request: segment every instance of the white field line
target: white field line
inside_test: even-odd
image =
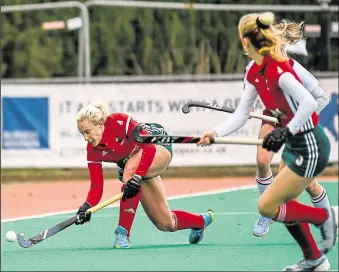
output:
[[[189,194],[185,194],[174,196],[169,197],[166,199],[171,200],[201,196],[212,195],[218,194],[238,191],[243,190],[247,190],[256,188],[256,185],[247,185],[241,186],[231,188],[215,190]],[[66,217],[66,214],[74,213],[78,210],[67,210],[69,211],[56,212],[30,216],[12,218],[8,219],[1,220],[1,223],[11,222],[15,221],[31,219],[39,218],[43,218],[51,216]],[[223,215],[227,216],[238,215],[247,215],[258,214],[258,212],[215,212],[216,215]],[[338,206],[333,206],[336,220],[339,224]],[[103,218],[113,216],[111,215],[107,215],[99,214],[94,217]],[[110,205],[104,208],[115,208],[120,206],[117,202],[116,204]]]
[[[256,188],[256,185],[247,185],[243,186],[239,186],[230,188],[215,190],[196,193],[178,195],[169,197],[166,199],[171,200],[194,197],[218,194],[232,192],[243,190],[253,189]],[[36,215],[20,217],[12,218],[1,220],[1,223],[11,222],[15,221],[32,219],[49,217],[50,216],[62,215],[77,212],[77,208],[76,210],[72,210],[57,212],[47,213]],[[119,207],[119,203],[115,203],[117,204],[110,205],[104,208],[112,208]]]

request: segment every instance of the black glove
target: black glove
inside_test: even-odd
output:
[[[123,182],[123,175],[124,169],[118,166],[117,169],[118,173],[118,177],[119,181]]]
[[[271,132],[267,135],[264,138],[263,142],[262,147],[268,150],[269,151],[278,152],[282,146],[286,141],[288,137],[292,137],[293,136],[287,127],[283,128],[284,127],[279,127]]]
[[[79,209],[77,213],[76,214],[78,218],[78,220],[74,223],[77,225],[81,224],[82,226],[85,223],[90,221],[91,217],[91,213],[89,212],[86,213],[86,211],[92,206],[87,202],[85,202]]]
[[[124,201],[127,199],[135,197],[137,195],[141,188],[142,177],[138,175],[135,174],[130,180],[128,180],[124,188],[123,193],[122,201]]]

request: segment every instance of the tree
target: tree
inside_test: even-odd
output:
[[[171,10],[92,6],[90,10],[90,26],[91,60],[92,75],[147,75],[170,74],[207,74],[243,72],[248,60],[243,54],[237,31],[237,23],[244,12],[202,11],[192,10]],[[3,15],[1,46],[2,53],[1,68],[1,74],[3,78],[21,77],[40,77],[77,76],[78,44],[78,38],[77,31],[70,32],[63,30],[46,32],[41,29],[42,22],[68,19],[79,15],[77,9],[59,9],[55,10],[11,13]],[[317,70],[319,59],[319,40],[310,37],[307,41],[309,57],[295,57],[310,70]],[[304,13],[295,13],[277,12],[277,18],[299,21],[305,20],[307,24],[318,24],[317,14],[308,12]],[[257,0],[256,4],[315,4],[315,0]],[[338,70],[338,41],[333,39],[332,62],[332,70]],[[248,0],[197,0],[196,3],[253,3]],[[21,4],[27,4],[26,0],[4,0],[4,5]],[[182,2],[178,0],[164,0],[168,2]],[[29,3],[45,2],[36,0]]]

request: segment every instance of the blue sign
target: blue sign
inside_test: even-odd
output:
[[[49,148],[48,109],[48,97],[2,97],[2,149],[34,149]]]
[[[323,127],[328,129],[330,133],[335,139],[338,143],[338,132],[335,127],[335,123],[336,123],[335,119],[338,115],[338,109],[339,105],[338,94],[336,93],[332,93],[331,95],[330,102],[320,113],[320,122]]]

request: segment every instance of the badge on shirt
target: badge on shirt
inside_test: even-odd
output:
[[[122,145],[124,141],[125,140],[119,137],[115,137],[115,141],[119,143],[121,144],[119,145]]]

